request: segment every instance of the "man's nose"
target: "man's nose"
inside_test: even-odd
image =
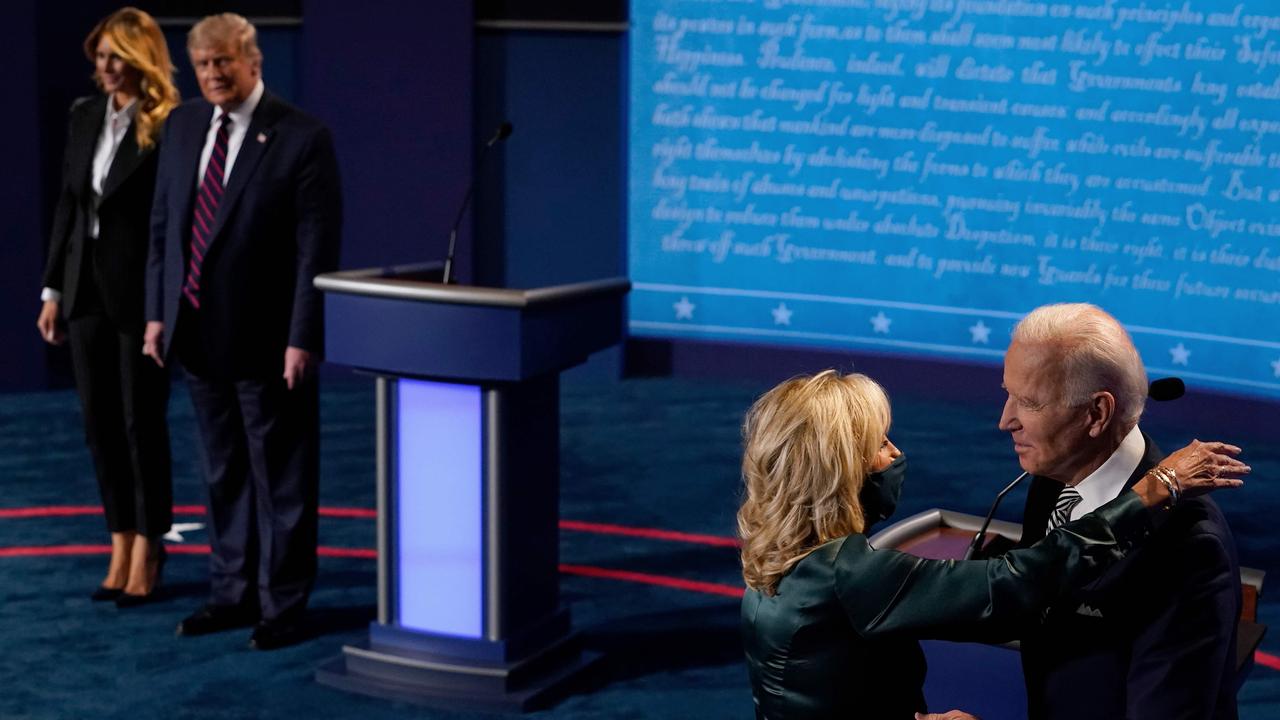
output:
[[[1015,426],[1016,422],[1016,415],[1013,408],[1013,399],[1009,397],[1004,404],[998,424],[998,428],[1003,431],[1013,431],[1017,429]]]

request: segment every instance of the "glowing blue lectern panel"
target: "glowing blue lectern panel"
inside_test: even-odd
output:
[[[396,493],[396,558],[397,570],[396,607],[400,626],[409,629],[478,639],[483,633],[483,584],[481,392],[479,387],[402,379],[397,382]]]

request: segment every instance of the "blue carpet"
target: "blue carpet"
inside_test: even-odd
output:
[[[267,654],[248,650],[246,631],[192,639],[172,638],[174,624],[205,598],[206,560],[200,555],[173,554],[167,567],[161,602],[128,612],[92,604],[86,597],[105,567],[105,556],[0,557],[0,678],[0,718],[281,718],[285,717],[440,718],[485,717],[373,700],[320,686],[311,679],[315,667],[336,655],[342,644],[358,640],[374,614],[374,566],[370,560],[324,558],[311,608],[317,636],[301,645]],[[562,518],[731,536],[737,497],[740,415],[763,386],[757,384],[656,379],[620,382],[570,380],[562,391]],[[607,657],[597,686],[533,717],[562,718],[747,718],[751,703],[737,633],[737,602],[727,597],[566,574],[561,589],[587,646]],[[894,441],[911,456],[911,476],[900,516],[938,506],[982,514],[995,491],[1017,472],[1007,441],[994,427],[998,409],[896,395]],[[4,478],[3,508],[98,504],[75,396],[63,391],[0,396],[0,477]],[[355,378],[326,383],[322,396],[322,506],[373,507],[373,383]],[[732,549],[567,531],[561,538],[562,562],[740,585]],[[1219,496],[1236,532],[1244,564],[1276,571],[1277,537],[1268,526],[1280,513],[1280,452],[1272,429],[1259,427],[1253,437],[1230,437],[1246,446],[1256,479],[1246,490]],[[101,517],[0,518],[0,547],[106,543]],[[184,388],[175,386],[171,410],[177,505],[203,505],[190,404]],[[1259,666],[1240,694],[1242,719],[1280,718],[1280,671]],[[373,522],[357,518],[321,518],[321,545],[346,548],[373,547]],[[1188,427],[1186,418],[1153,414],[1143,425],[1169,449],[1195,436],[1213,436],[1212,428]],[[1260,606],[1263,622],[1280,629],[1280,590]],[[1000,516],[1017,521],[1023,497],[1014,495]],[[1263,649],[1280,655],[1280,635],[1272,634]],[[185,533],[188,544],[208,542],[200,530]],[[177,522],[202,522],[197,515],[180,515]]]

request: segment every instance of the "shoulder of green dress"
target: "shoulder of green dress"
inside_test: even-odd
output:
[[[861,564],[872,558],[875,552],[874,548],[870,546],[867,537],[862,534],[851,534],[828,543],[824,548],[829,548],[830,555],[829,560],[833,565],[848,566]]]

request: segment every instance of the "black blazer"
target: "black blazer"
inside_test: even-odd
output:
[[[320,354],[323,349],[323,299],[312,283],[316,274],[336,269],[341,229],[341,197],[337,164],[331,135],[325,125],[265,91],[251,120],[217,211],[202,269],[200,323],[210,371],[228,379],[278,378],[286,345]],[[165,322],[166,354],[172,347],[187,264],[198,164],[215,107],[202,99],[194,99],[174,110],[166,123],[151,218],[151,238],[146,287],[146,319]]]
[[[1144,545],[1103,574],[1099,579],[1055,604],[1040,623],[1033,625],[1022,638],[1022,655],[1030,718],[1236,718],[1235,681],[1235,633],[1241,606],[1239,568],[1234,539],[1219,507],[1207,496],[1181,501]],[[1062,485],[1050,479],[1035,477],[1025,507],[1023,545],[1031,544],[1044,535],[1044,529]],[[1126,491],[1164,456],[1146,434],[1144,457],[1126,484]]]
[[[157,161],[156,145],[142,151],[137,144],[134,125],[129,126],[105,178],[99,209],[99,238],[90,241],[91,175],[95,147],[105,119],[108,99],[105,94],[78,99],[71,107],[59,196],[55,210],[43,284],[62,293],[61,309],[65,317],[73,314],[84,273],[92,273],[106,314],[123,331],[141,334],[143,322],[144,274],[147,256],[150,207],[156,179]]]

